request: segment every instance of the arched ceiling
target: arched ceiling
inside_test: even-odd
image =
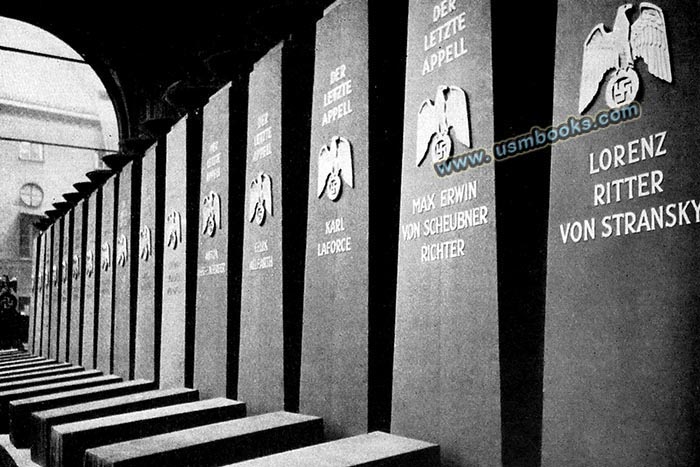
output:
[[[93,66],[104,82],[121,118],[121,132],[125,137],[138,135],[140,121],[149,118],[177,115],[178,110],[163,104],[162,97],[169,85],[181,80],[199,84],[220,85],[249,70],[254,62],[274,44],[297,30],[313,26],[331,0],[257,0],[253,2],[228,2],[225,6],[193,2],[176,8],[174,4],[158,9],[150,5],[130,6],[122,2],[89,6],[78,11],[60,2],[37,5],[24,2],[5,2],[0,8],[0,15],[32,23],[58,36],[77,51]],[[219,75],[213,74],[206,64],[207,57],[223,53],[218,63]]]

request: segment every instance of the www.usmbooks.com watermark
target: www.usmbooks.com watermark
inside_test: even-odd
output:
[[[504,160],[544,148],[557,143],[640,118],[642,113],[640,104],[635,101],[622,107],[600,111],[595,116],[569,117],[566,122],[556,126],[551,126],[546,128],[534,127],[528,132],[494,144],[492,155],[481,149],[476,150],[454,156],[447,160],[434,163],[434,169],[438,176],[442,177],[484,165],[496,160]]]

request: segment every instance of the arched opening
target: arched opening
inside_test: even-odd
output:
[[[20,312],[29,312],[21,307],[28,303],[31,290],[31,246],[36,234],[34,223],[53,203],[64,201],[61,195],[72,190],[72,183],[83,180],[86,172],[102,167],[102,156],[118,150],[120,135],[115,107],[103,83],[90,65],[73,49],[57,37],[41,28],[21,21],[0,16],[0,176],[3,182],[0,187],[0,274],[17,277]]]

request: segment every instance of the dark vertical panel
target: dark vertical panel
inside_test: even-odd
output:
[[[542,352],[544,341],[544,319],[546,272],[546,249],[548,220],[550,148],[546,147],[524,155],[496,163],[496,195],[498,232],[499,322],[502,415],[503,465],[520,467],[540,465],[542,397]],[[544,128],[551,122],[553,85],[554,43],[556,16],[556,0],[539,1],[536,9],[531,3],[495,0],[492,4],[494,79],[494,108],[496,142],[529,132],[535,126]],[[514,40],[513,37],[527,37],[527,40]],[[527,73],[514,73],[513,70],[527,70]]]

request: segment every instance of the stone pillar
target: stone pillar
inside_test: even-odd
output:
[[[134,337],[131,329],[135,324],[136,302],[136,287],[134,263],[138,257],[137,250],[133,249],[139,216],[138,209],[138,198],[133,194],[140,183],[140,161],[127,163],[122,169],[119,176],[117,203],[115,243],[114,321],[113,373],[126,379],[133,378],[133,359]]]
[[[574,129],[578,136],[552,146],[545,333],[542,466],[597,465],[635,466],[698,465],[698,448],[700,327],[697,312],[700,302],[696,284],[700,273],[698,225],[700,221],[700,165],[695,161],[700,147],[697,136],[700,120],[696,110],[700,101],[697,84],[698,44],[698,3],[689,1],[660,1],[626,4],[610,1],[561,1],[558,6],[553,123],[566,125],[557,130],[558,139],[564,136],[561,128]],[[573,119],[582,119],[576,128],[569,124]]]
[[[243,216],[243,266],[241,292],[241,334],[238,397],[246,401],[249,413],[258,413],[298,407],[298,355],[303,286],[303,256],[308,154],[308,127],[310,96],[310,61],[297,50],[297,39],[278,44],[256,63],[249,80],[248,121],[248,147],[246,164],[245,209]]]
[[[82,355],[82,366],[89,369],[95,368],[95,345],[97,326],[99,290],[99,261],[100,229],[101,216],[97,209],[102,203],[102,193],[99,189],[94,192],[83,202],[83,206],[86,211],[86,230],[84,278],[85,282],[84,291],[83,330]]]
[[[439,3],[420,0],[411,0],[409,6],[399,244],[392,424],[392,433],[439,443],[444,465],[501,465],[501,429],[494,167],[491,157],[494,130],[493,111],[491,48],[491,2],[482,0],[460,0]],[[446,171],[459,161],[466,164],[467,153],[484,164],[448,175]]]
[[[119,184],[119,175],[114,175],[105,182],[101,189],[102,194],[100,256],[100,263],[95,265],[100,269],[99,290],[99,310],[97,324],[96,361],[97,369],[110,374],[113,370],[114,320],[114,292],[115,236],[115,223],[116,209],[118,201],[117,197]]]
[[[136,318],[134,377],[151,380],[155,380],[159,377],[162,285],[163,217],[163,211],[165,180],[165,142],[155,144],[147,149],[141,162],[142,166],[138,244],[133,247],[138,253],[137,307]]]

